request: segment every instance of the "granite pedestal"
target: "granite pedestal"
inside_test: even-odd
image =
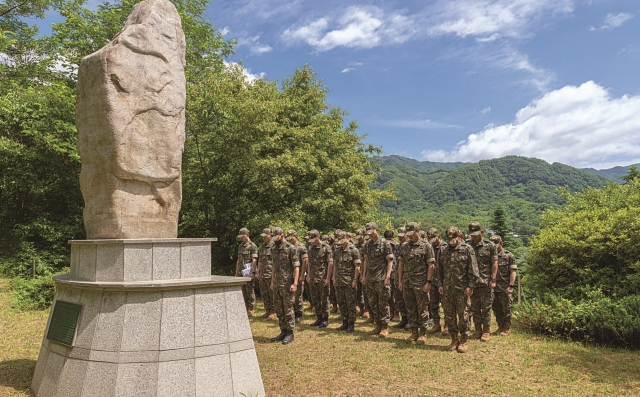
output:
[[[37,397],[114,396],[265,396],[264,390],[241,289],[247,278],[210,276],[210,239],[143,239],[139,240],[98,240],[72,241],[71,272],[55,278],[57,290],[32,382],[32,390]],[[54,306],[58,301],[82,305],[71,347],[47,339]]]

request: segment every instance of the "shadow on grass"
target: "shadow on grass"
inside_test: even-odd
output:
[[[0,362],[0,385],[6,387],[12,388],[19,391],[28,391],[29,389],[33,373],[37,361],[30,359],[17,359],[15,360],[8,360]]]

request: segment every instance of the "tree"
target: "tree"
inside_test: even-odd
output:
[[[628,174],[624,176],[621,177],[621,179],[628,183],[636,179],[640,179],[640,170],[634,165],[633,165],[628,168]]]
[[[507,221],[505,212],[502,207],[498,207],[493,213],[492,221],[490,225],[491,229],[493,229],[497,235],[501,236],[505,246],[509,245],[511,238],[511,233],[510,228]]]

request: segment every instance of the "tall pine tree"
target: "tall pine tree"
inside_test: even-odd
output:
[[[504,242],[505,246],[509,245],[511,238],[511,231],[508,225],[505,212],[502,207],[499,207],[494,211],[490,226],[496,234],[500,236]]]

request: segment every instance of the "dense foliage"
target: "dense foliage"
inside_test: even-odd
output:
[[[524,281],[527,290],[537,298],[535,305],[524,307],[520,315],[523,321],[537,328],[570,336],[627,344],[640,339],[640,245],[636,244],[640,236],[640,180],[636,177],[624,185],[610,184],[601,189],[589,189],[573,194],[563,192],[567,202],[564,207],[546,210],[542,218],[542,231],[533,240],[528,257],[528,274]]]

